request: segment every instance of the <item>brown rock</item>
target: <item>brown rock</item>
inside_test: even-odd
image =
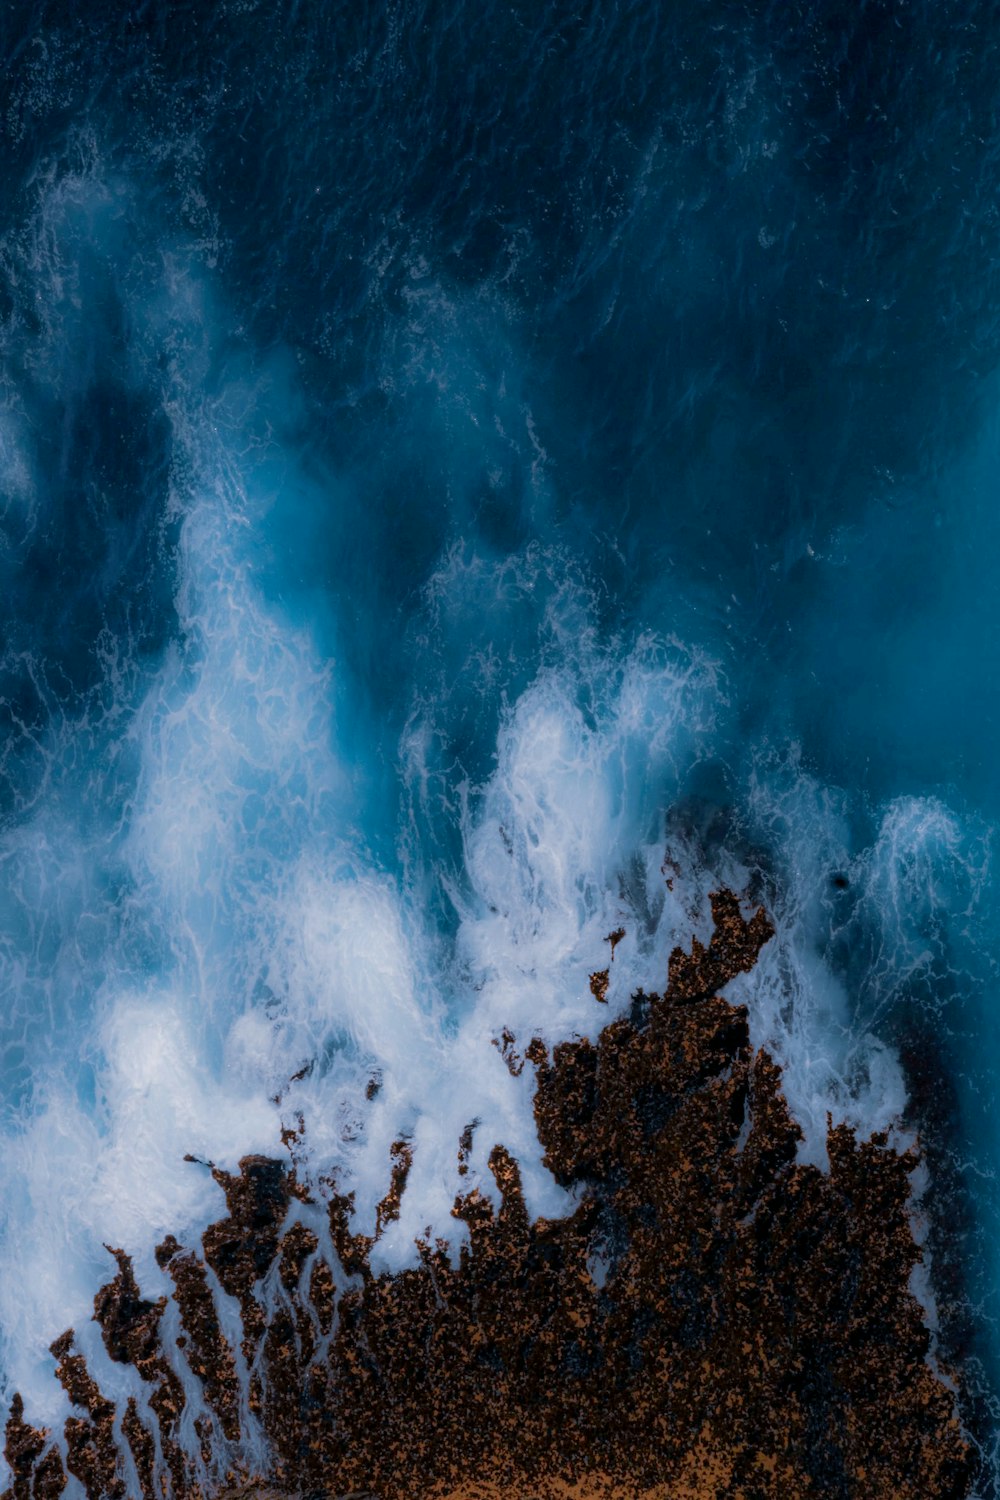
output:
[[[970,1491],[972,1467],[953,1392],[927,1363],[928,1335],[908,1281],[919,1256],[908,1216],[913,1153],[897,1154],[882,1137],[859,1143],[845,1126],[829,1130],[829,1173],[795,1160],[800,1134],[786,1107],[775,1062],[750,1046],[746,1012],[717,994],[728,979],[752,966],[772,930],[763,910],[745,921],[733,894],[715,895],[713,940],[671,955],[666,993],[637,996],[630,1017],[610,1022],[595,1041],[568,1041],[553,1049],[504,1031],[496,1043],[515,1076],[530,1063],[536,1077],[535,1119],[547,1166],[578,1198],[565,1219],[530,1221],[517,1165],[501,1142],[486,1143],[500,1207],[474,1186],[454,1203],[469,1240],[454,1258],[442,1243],[419,1245],[419,1264],[394,1276],[372,1274],[371,1239],[351,1229],[353,1198],[330,1187],[328,1220],[343,1275],[334,1276],[307,1222],[286,1223],[295,1180],[278,1162],[248,1157],[237,1178],[217,1171],[229,1214],[204,1235],[205,1260],[242,1308],[245,1358],[257,1364],[250,1399],[273,1445],[273,1472],[231,1480],[220,1496],[378,1496],[380,1500],[662,1500],[711,1496],[747,1500],[956,1500]],[[235,1376],[200,1260],[168,1240],[161,1249],[189,1342],[185,1353],[228,1437],[238,1419]],[[121,1251],[118,1276],[97,1302],[108,1349],[158,1383],[153,1407],[165,1455],[177,1422],[157,1335],[162,1305],[142,1301]],[[99,1440],[104,1400],[66,1345],[59,1376],[88,1417],[72,1460],[91,1495],[113,1493]],[[27,1425],[15,1402],[6,1440],[18,1500],[43,1473],[45,1434]],[[375,1234],[400,1213],[412,1148],[397,1141]],[[131,1406],[123,1424],[145,1495],[153,1482],[148,1434]],[[173,1496],[197,1494],[188,1467],[167,1461]],[[474,1124],[457,1143],[467,1174]]]

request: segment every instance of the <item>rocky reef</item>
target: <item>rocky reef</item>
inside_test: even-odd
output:
[[[952,1383],[928,1361],[929,1336],[909,1282],[920,1255],[909,1221],[910,1178],[917,1155],[831,1127],[828,1172],[796,1161],[799,1132],[783,1100],[778,1067],[750,1045],[746,1011],[718,996],[728,979],[751,968],[772,930],[762,909],[746,921],[735,896],[715,895],[712,943],[672,954],[664,993],[635,995],[629,1016],[610,1021],[595,1043],[578,1039],[555,1047],[505,1034],[499,1043],[510,1068],[535,1070],[535,1119],[547,1166],[578,1202],[568,1218],[531,1221],[523,1200],[517,1163],[500,1142],[489,1157],[500,1206],[474,1187],[452,1209],[470,1231],[460,1255],[424,1242],[412,1270],[376,1276],[369,1263],[373,1240],[353,1231],[351,1198],[328,1183],[325,1199],[314,1201],[282,1161],[248,1157],[237,1177],[215,1170],[228,1213],[192,1248],[169,1238],[157,1249],[175,1304],[143,1298],[127,1254],[116,1248],[117,1274],[94,1303],[108,1356],[137,1370],[143,1395],[117,1410],[96,1385],[68,1330],[53,1344],[58,1376],[73,1406],[61,1446],[27,1420],[20,1397],[13,1400],[4,1449],[14,1477],[3,1500],[51,1500],[65,1488],[67,1467],[91,1496],[375,1495],[381,1500],[611,1500],[695,1497],[853,1497],[925,1500],[969,1494],[973,1467]],[[375,1235],[397,1214],[411,1160],[407,1144],[395,1147]],[[215,1281],[241,1308],[242,1348],[226,1341],[213,1288]],[[250,1427],[266,1436],[272,1461],[266,1474],[247,1472],[243,1438]],[[196,1418],[187,1407],[183,1361],[204,1397]],[[461,1173],[473,1143],[473,1123],[457,1144]]]

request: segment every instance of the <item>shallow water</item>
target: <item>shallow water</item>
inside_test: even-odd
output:
[[[403,1264],[425,1226],[454,1237],[455,1140],[476,1115],[476,1173],[497,1139],[521,1158],[530,1209],[554,1214],[563,1197],[540,1163],[526,1076],[513,1081],[490,1040],[501,1031],[593,1035],[606,1018],[587,984],[620,924],[608,1006],[661,981],[670,946],[708,928],[707,892],[723,878],[769,903],[780,934],[744,988],[756,1039],[775,1049],[811,1156],[822,1161],[826,1115],[927,1136],[944,1338],[980,1371],[979,1438],[989,1449],[998,1352],[996,968],[1000,945],[990,858],[997,809],[998,271],[997,15],[978,3],[558,7],[403,3],[349,8],[232,2],[205,6],[11,5],[0,25],[7,70],[0,204],[0,712],[1,1129],[0,1364],[46,1421],[62,1411],[48,1343],[87,1315],[112,1243],[127,1245],[145,1288],[160,1284],[151,1249],[167,1230],[195,1232],[219,1211],[218,1191],[184,1153],[231,1165],[303,1113],[308,1171],[337,1171],[371,1221],[393,1140],[410,1135],[415,1158],[401,1216],[377,1249],[387,1266]],[[109,1390],[125,1377],[87,1347]]]

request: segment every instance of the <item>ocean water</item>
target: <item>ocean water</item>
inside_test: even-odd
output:
[[[709,932],[708,893],[723,881],[770,909],[779,931],[755,972],[732,985],[779,1061],[809,1159],[823,1163],[827,1117],[925,1143],[918,1216],[931,1274],[920,1286],[943,1361],[963,1361],[985,1493],[994,1493],[1000,1383],[1000,1244],[995,839],[1000,678],[1000,18],[974,0],[534,4],[234,0],[77,6],[14,1],[0,23],[0,1372],[36,1421],[64,1414],[48,1344],[71,1323],[109,1394],[126,1389],[87,1320],[113,1244],[130,1251],[144,1291],[162,1286],[152,1249],[169,1230],[191,1241],[222,1207],[204,1162],[279,1151],[282,1126],[303,1124],[298,1170],[355,1190],[359,1228],[371,1230],[394,1139],[409,1138],[414,1161],[400,1216],[376,1246],[377,1265],[402,1267],[426,1230],[456,1239],[457,1137],[474,1117],[473,1181],[498,1140],[520,1159],[530,1211],[556,1215],[569,1202],[540,1163],[527,1073],[512,1079],[492,1039],[594,1035],[638,987],[662,984],[671,946]],[[588,988],[619,925],[606,1010]]]

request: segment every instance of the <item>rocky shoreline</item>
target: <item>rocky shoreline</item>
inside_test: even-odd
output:
[[[182,1332],[168,1357],[164,1300],[144,1299],[125,1251],[114,1249],[118,1273],[94,1301],[109,1358],[137,1369],[146,1398],[118,1412],[95,1383],[69,1329],[51,1347],[74,1413],[65,1424],[65,1456],[14,1397],[4,1450],[15,1478],[2,1500],[53,1500],[75,1474],[90,1497],[373,1494],[381,1500],[597,1500],[701,1497],[955,1500],[970,1493],[975,1460],[961,1425],[953,1380],[928,1363],[929,1333],[908,1283],[920,1256],[909,1221],[910,1177],[918,1157],[836,1126],[828,1131],[829,1172],[795,1161],[799,1132],[786,1107],[774,1061],[750,1046],[746,1012],[717,994],[731,977],[751,968],[772,930],[763,909],[746,921],[734,895],[713,896],[713,941],[673,953],[663,994],[636,994],[629,1016],[608,1023],[596,1042],[568,1041],[550,1052],[538,1038],[502,1037],[507,1065],[536,1072],[535,1120],[549,1170],[579,1198],[567,1219],[530,1221],[516,1162],[499,1142],[489,1154],[500,1206],[475,1188],[457,1198],[452,1212],[469,1227],[468,1242],[454,1258],[443,1244],[421,1243],[415,1268],[376,1276],[368,1263],[373,1240],[352,1231],[352,1199],[329,1184],[326,1202],[316,1204],[282,1161],[247,1157],[237,1177],[215,1170],[228,1210],[193,1249],[168,1236],[156,1254],[170,1278]],[[409,1146],[396,1143],[375,1234],[395,1217],[408,1175]],[[274,1459],[268,1475],[248,1474],[234,1462],[248,1423],[260,1426]],[[226,1340],[212,1293],[215,1278],[242,1311],[240,1359]],[[204,1409],[191,1424],[178,1362],[184,1359],[202,1386]],[[337,1264],[329,1264],[308,1214],[326,1214]],[[455,1144],[463,1167],[475,1126]]]

